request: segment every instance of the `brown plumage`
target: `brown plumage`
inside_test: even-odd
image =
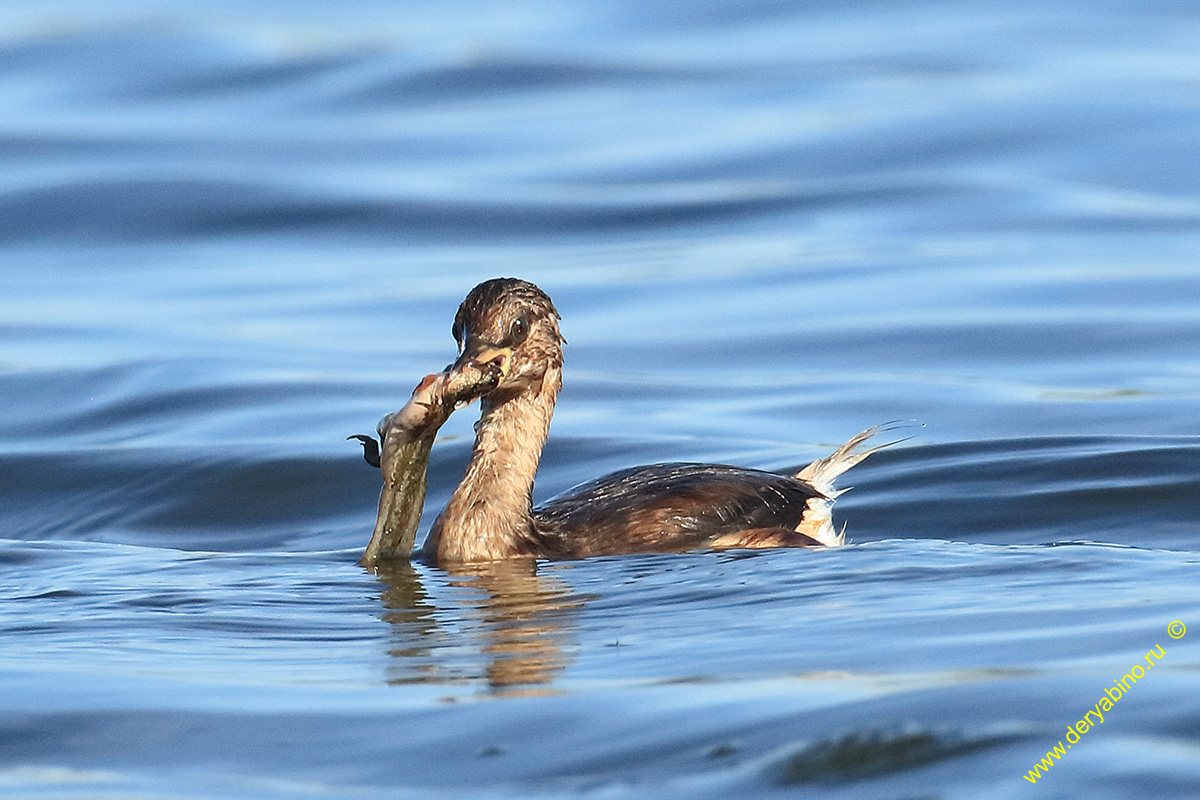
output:
[[[789,547],[842,544],[842,536],[831,526],[830,513],[834,478],[879,448],[860,447],[880,429],[864,431],[828,458],[814,462],[795,476],[714,464],[657,464],[628,469],[594,480],[535,509],[531,507],[532,487],[562,381],[562,343],[558,313],[549,297],[533,284],[514,278],[488,280],[471,291],[458,309],[453,329],[461,354],[448,373],[500,374],[499,380],[477,381],[482,408],[472,455],[465,476],[433,526],[422,551],[423,557],[441,564],[488,561],[517,556],[572,558],[621,553],[720,548]]]

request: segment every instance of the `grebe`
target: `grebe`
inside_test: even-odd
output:
[[[531,502],[532,487],[562,381],[563,345],[558,313],[549,297],[533,283],[503,277],[478,284],[458,309],[453,328],[460,355],[446,372],[427,380],[432,391],[448,397],[428,419],[440,425],[451,409],[479,396],[482,407],[472,454],[465,476],[432,527],[419,556],[442,566],[523,557],[566,559],[625,553],[744,548],[838,546],[844,539],[830,522],[835,478],[885,445],[862,447],[882,426],[863,431],[831,455],[810,464],[794,476],[718,464],[666,463],[630,468],[593,480],[534,509]],[[408,555],[403,549],[364,554],[363,564],[371,565],[381,552]],[[423,466],[411,461],[400,472],[420,470],[423,490]]]

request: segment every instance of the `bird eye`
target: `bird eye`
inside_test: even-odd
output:
[[[512,323],[508,337],[511,346],[515,346],[521,344],[525,339],[529,332],[529,322],[527,316],[523,314],[516,319]]]

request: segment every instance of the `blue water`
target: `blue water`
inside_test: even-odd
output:
[[[395,2],[9,2],[0,12],[0,797],[32,798],[577,797],[1192,798],[1200,794],[1200,431],[1200,102],[1200,16],[1190,3],[1037,3]],[[707,460],[774,469],[803,465],[873,423],[908,419],[907,440],[854,469],[836,513],[852,544],[842,549],[648,555],[446,572],[419,564],[372,576],[354,564],[372,527],[379,479],[346,435],[367,431],[455,353],[449,329],[456,305],[475,282],[502,274],[534,280],[556,300],[568,341],[565,386],[534,496],[538,500],[610,470],[658,460]],[[453,417],[432,454],[426,526],[454,488],[469,454],[472,411]],[[1067,734],[1137,664],[1143,672],[1089,731]]]

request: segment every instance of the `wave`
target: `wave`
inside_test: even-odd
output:
[[[900,536],[1018,544],[1069,541],[1096,541],[1155,548],[1197,549],[1193,523],[1200,510],[1200,437],[1103,437],[1041,437],[907,446],[881,452],[855,471],[855,488],[838,506],[849,522],[851,540],[863,541]]]

